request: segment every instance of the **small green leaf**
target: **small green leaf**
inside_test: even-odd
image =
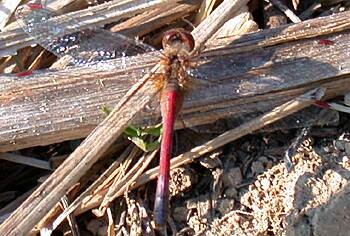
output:
[[[140,129],[132,125],[130,125],[124,130],[124,134],[125,134],[129,137],[140,137],[142,133]]]
[[[147,152],[153,151],[159,148],[160,144],[160,142],[161,141],[157,140],[156,141],[148,143],[146,145]]]
[[[147,152],[146,149],[147,151],[146,143],[141,138],[137,137],[129,137],[130,140],[137,146],[144,151]]]
[[[155,150],[159,147],[161,138],[162,129],[162,125],[161,123],[156,125],[145,128],[138,128],[132,125],[129,125],[124,131],[124,133],[127,137],[130,140],[137,146],[145,152],[147,152]],[[113,110],[106,105],[103,105],[102,110],[106,115],[109,115],[112,111]],[[149,142],[145,141],[148,135],[158,137],[158,140],[157,140],[153,142]]]
[[[161,135],[162,131],[162,125],[160,122],[159,124],[152,126],[146,128],[141,131],[144,133],[150,135],[155,136],[157,137]]]
[[[160,143],[158,140],[153,142],[147,142],[142,139],[143,138],[134,137],[133,138],[129,138],[133,143],[145,152],[149,152],[155,150],[159,147]]]
[[[137,146],[145,152],[149,152],[155,150],[159,147],[161,138],[162,123],[154,126],[145,128],[146,129],[139,129],[134,126],[130,125],[124,132],[127,136],[129,140],[130,140]],[[158,137],[159,138],[155,141],[151,142],[147,141],[146,140],[149,135]]]

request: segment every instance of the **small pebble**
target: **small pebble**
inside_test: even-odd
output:
[[[346,142],[344,146],[345,148],[345,152],[349,157],[350,155],[350,142]]]
[[[228,213],[233,209],[234,205],[234,200],[230,199],[220,199],[218,202],[218,208],[217,208],[222,215],[224,215]]]
[[[188,213],[189,211],[190,210],[185,207],[176,207],[173,211],[172,217],[173,217],[175,221],[180,222],[186,222]]]
[[[225,195],[228,199],[229,198],[236,199],[238,196],[238,192],[236,188],[228,188],[227,190],[226,188]]]
[[[268,158],[266,156],[262,156],[258,158],[259,161],[265,164],[268,162]]]
[[[241,182],[243,178],[242,175],[240,168],[236,167],[232,168],[231,168],[224,172],[223,179],[223,183],[224,187],[230,188],[237,187]]]
[[[253,162],[251,167],[251,171],[253,175],[254,176],[258,175],[264,172],[264,168],[265,169],[262,162],[258,161],[254,161],[256,162]]]

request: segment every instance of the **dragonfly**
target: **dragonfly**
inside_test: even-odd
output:
[[[154,205],[154,221],[157,229],[164,229],[167,222],[169,211],[169,191],[170,161],[172,153],[174,126],[175,121],[181,109],[185,95],[190,88],[199,84],[194,77],[194,63],[191,59],[191,53],[195,45],[194,37],[186,30],[179,28],[173,29],[165,32],[162,41],[163,50],[159,51],[152,47],[137,40],[126,37],[120,34],[110,32],[101,28],[88,29],[77,32],[72,32],[66,33],[67,29],[63,26],[55,24],[51,19],[57,16],[53,11],[38,3],[29,3],[20,7],[16,12],[16,18],[26,33],[33,37],[40,45],[60,58],[69,57],[69,66],[78,66],[95,68],[99,70],[115,70],[123,68],[127,68],[129,64],[136,64],[132,58],[145,53],[151,53],[159,66],[156,72],[145,71],[154,82],[154,86],[161,91],[157,102],[160,107],[163,127],[162,130],[162,139],[160,147],[160,167],[156,190]],[[22,76],[31,74],[26,72],[18,75]],[[132,107],[136,104],[128,104]]]
[[[30,3],[19,8],[16,13],[16,17],[26,33],[33,37],[39,44],[60,58],[68,58],[71,66],[95,68],[97,70],[122,70],[131,66],[138,65],[150,79],[155,89],[161,91],[155,102],[150,105],[151,109],[154,104],[158,104],[162,118],[163,128],[162,140],[160,150],[160,168],[154,203],[154,220],[157,228],[164,229],[169,213],[169,182],[170,160],[172,153],[174,123],[180,112],[184,99],[195,87],[203,84],[207,85],[212,82],[196,70],[196,54],[192,55],[192,51],[195,45],[194,39],[190,33],[182,29],[174,29],[165,33],[162,42],[164,50],[160,51],[135,39],[130,38],[98,28],[87,29],[77,32],[72,31],[68,26],[58,25],[52,19],[57,16],[54,12],[40,4]],[[147,61],[159,65],[157,71],[150,71],[142,64]],[[147,53],[148,59],[144,60],[142,56]],[[137,104],[127,104],[131,107],[138,107]],[[240,70],[239,65],[234,70]]]

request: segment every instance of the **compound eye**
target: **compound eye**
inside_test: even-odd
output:
[[[164,49],[169,46],[171,46],[175,44],[182,44],[187,47],[188,51],[192,51],[194,47],[194,43],[195,44],[193,36],[187,31],[183,29],[179,28],[180,29],[173,29],[166,32],[164,34],[162,41],[163,49]]]

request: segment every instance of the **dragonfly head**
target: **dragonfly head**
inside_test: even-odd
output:
[[[175,53],[181,53],[183,52],[188,53],[192,51],[194,47],[195,42],[193,36],[187,31],[181,28],[176,28],[178,29],[173,29],[166,32],[164,34],[162,41],[162,45],[164,50],[168,50],[168,48],[171,48],[171,51],[175,51]]]

